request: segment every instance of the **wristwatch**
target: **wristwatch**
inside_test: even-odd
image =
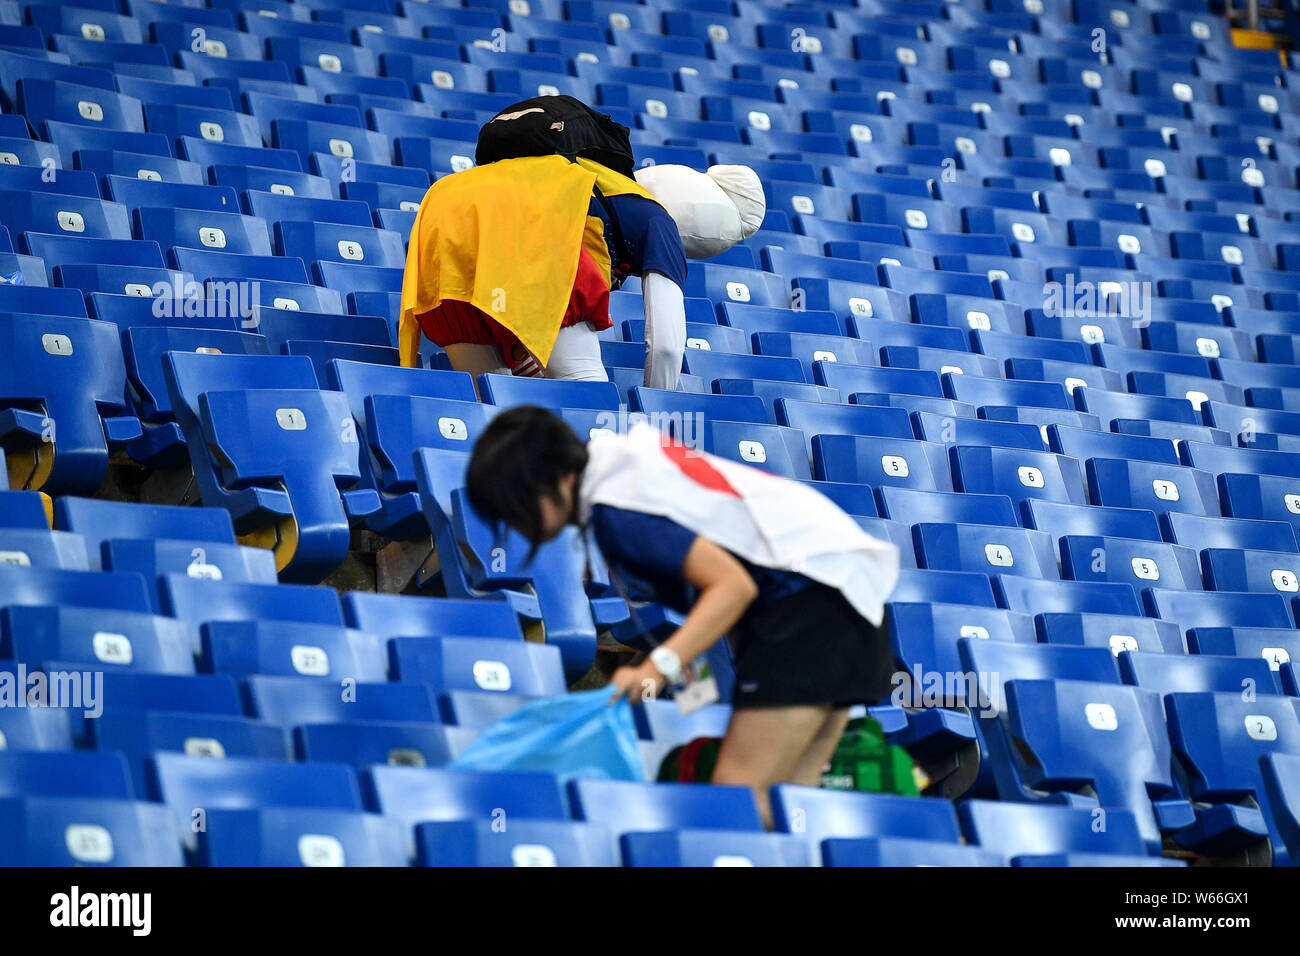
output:
[[[672,650],[664,646],[658,646],[649,655],[650,661],[657,671],[664,676],[670,685],[676,686],[684,683],[684,676],[680,657]]]

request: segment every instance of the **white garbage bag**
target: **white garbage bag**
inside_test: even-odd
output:
[[[677,224],[687,258],[703,259],[718,255],[752,235],[760,228],[766,209],[762,185],[756,173],[749,167],[740,165],[715,165],[703,173],[681,165],[657,164],[636,169],[636,178],[667,210]]]

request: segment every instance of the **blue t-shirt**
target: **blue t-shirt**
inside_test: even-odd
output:
[[[667,518],[598,504],[592,510],[590,525],[596,541],[613,575],[618,575],[632,600],[658,602],[683,613],[688,612],[696,597],[695,589],[681,575],[688,551],[698,535]],[[810,580],[798,573],[766,568],[739,559],[755,582],[760,592],[750,611],[810,586]]]
[[[618,222],[626,249],[631,274],[641,276],[648,272],[660,272],[684,289],[686,281],[687,266],[683,245],[675,222],[661,205],[633,194],[605,198]],[[609,219],[601,202],[593,197],[589,211],[608,225]],[[617,257],[617,252],[611,248],[611,257]]]

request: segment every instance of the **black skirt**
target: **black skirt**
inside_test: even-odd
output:
[[[750,609],[731,632],[736,674],[733,708],[746,708],[828,704],[838,708],[860,704],[871,705],[889,697],[894,666],[893,652],[887,625],[875,626],[860,615],[837,590],[815,582],[798,592]]]

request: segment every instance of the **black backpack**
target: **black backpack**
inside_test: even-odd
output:
[[[567,95],[535,97],[509,106],[481,128],[478,138],[475,163],[481,165],[504,159],[558,154],[573,160],[580,156],[587,158],[629,177],[633,176],[635,164],[628,128],[616,122],[607,114],[597,112],[578,99]]]

